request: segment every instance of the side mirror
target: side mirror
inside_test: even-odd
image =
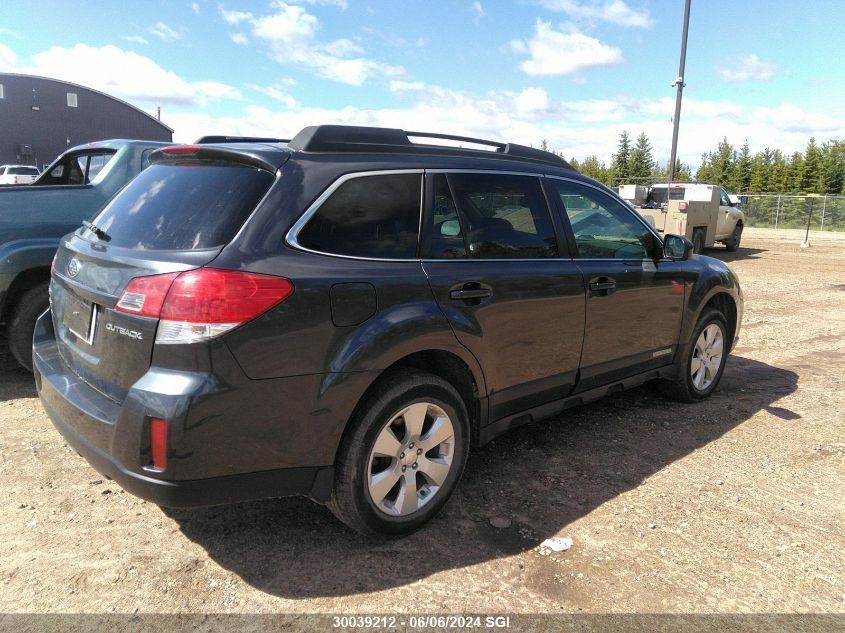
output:
[[[690,240],[683,236],[672,234],[668,234],[664,237],[663,246],[663,254],[665,258],[676,260],[687,260],[693,252],[694,246]]]
[[[461,229],[460,222],[457,220],[450,220],[442,222],[440,229],[441,236],[454,237],[460,235]]]

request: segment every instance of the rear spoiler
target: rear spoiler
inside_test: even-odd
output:
[[[289,143],[291,139],[281,139],[269,137],[224,136],[210,135],[200,137],[194,144],[214,144],[237,143]]]
[[[277,171],[279,165],[269,162],[258,153],[245,151],[237,151],[222,147],[208,146],[197,144],[189,145],[175,145],[163,147],[153,152],[150,156],[150,163],[177,162],[188,160],[202,160],[226,162],[254,167],[273,173]]]

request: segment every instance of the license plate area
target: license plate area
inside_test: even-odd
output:
[[[80,340],[89,345],[92,344],[96,322],[96,305],[67,293],[65,297],[65,305],[63,322],[72,333]]]

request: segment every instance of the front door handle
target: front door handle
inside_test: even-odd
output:
[[[615,291],[616,287],[616,283],[614,279],[607,277],[599,277],[590,281],[589,286],[590,291],[597,294],[608,295]]]

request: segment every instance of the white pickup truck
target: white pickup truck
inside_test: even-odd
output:
[[[0,165],[0,185],[22,185],[29,184],[35,181],[40,173],[37,167],[25,165]]]
[[[665,183],[653,185],[648,193],[645,204],[636,210],[659,231],[684,235],[693,242],[694,252],[699,253],[705,248],[711,247],[717,242],[723,243],[729,252],[738,250],[741,240],[744,223],[744,214],[738,207],[738,203],[732,201],[728,193],[721,186],[702,183]],[[623,190],[620,186],[620,194],[624,198]]]

